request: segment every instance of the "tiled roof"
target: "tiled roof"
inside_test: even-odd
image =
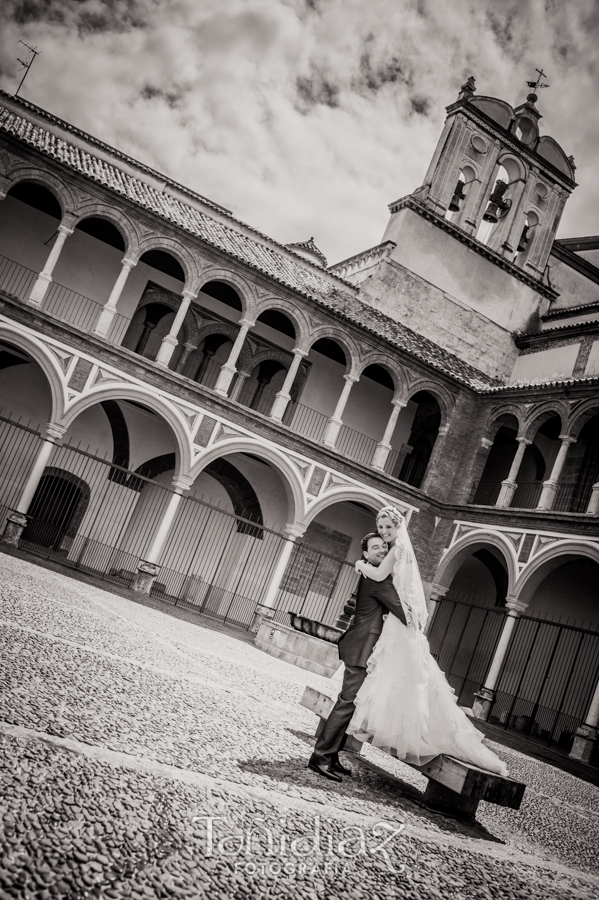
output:
[[[314,255],[321,260],[323,267],[327,266],[327,259],[314,242],[314,237],[310,237],[307,241],[292,243],[286,245],[288,249],[297,250],[304,250]]]
[[[162,193],[144,181],[103,160],[6,108],[0,108],[0,129],[33,147],[71,169],[95,181],[144,208],[178,226],[254,269],[262,272],[295,291],[308,297],[347,320],[385,340],[389,343],[475,390],[486,390],[500,383],[429,340],[354,297],[355,286],[347,284],[352,290],[344,290],[345,282],[337,276],[322,277],[317,267],[298,257],[297,262],[275,241],[269,246],[189,205],[172,196]]]

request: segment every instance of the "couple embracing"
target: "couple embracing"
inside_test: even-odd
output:
[[[362,541],[363,559],[355,563],[360,575],[354,619],[338,644],[339,656],[345,666],[340,694],[318,738],[308,765],[315,772],[336,782],[352,771],[341,763],[338,755],[349,733],[360,741],[367,741],[407,763],[422,766],[440,754],[445,754],[498,774],[507,775],[506,765],[482,743],[483,737],[457,705],[457,698],[431,654],[424,631],[427,615],[423,587],[403,516],[395,507],[384,507],[377,515],[377,533],[368,534]]]

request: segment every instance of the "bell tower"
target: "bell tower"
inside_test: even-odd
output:
[[[476,95],[474,78],[470,77],[460,90],[457,101],[447,108],[447,120],[421,189],[415,195],[424,205],[482,244],[516,265],[536,280],[542,280],[553,241],[567,198],[575,186],[573,157],[567,158],[560,146],[551,137],[539,135],[540,113],[536,106],[538,97],[534,90],[548,86],[542,83],[540,70],[538,82],[528,82],[532,89],[524,103],[514,109],[506,102],[495,98]]]

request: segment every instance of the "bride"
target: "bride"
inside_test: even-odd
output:
[[[382,581],[391,574],[405,614],[407,626],[391,613],[387,616],[382,633],[368,661],[368,674],[356,697],[354,715],[346,732],[362,741],[370,740],[372,744],[411,764],[421,766],[442,753],[504,776],[508,773],[505,765],[483,742],[483,736],[472,724],[457,704],[457,697],[431,654],[427,638],[423,632],[427,617],[423,587],[403,516],[395,507],[385,507],[378,512],[376,523],[378,531],[389,547],[389,552],[378,568],[361,560],[356,563],[356,570],[371,579]]]

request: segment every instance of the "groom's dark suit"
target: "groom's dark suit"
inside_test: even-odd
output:
[[[390,612],[406,624],[404,612],[390,575],[380,583],[361,575],[358,587],[353,621],[338,643],[339,658],[345,663],[344,679],[340,694],[316,742],[311,762],[326,765],[337,759],[337,755],[345,743],[345,732],[355,710],[354,701],[367,673],[366,669],[367,661],[382,632],[384,614]]]

